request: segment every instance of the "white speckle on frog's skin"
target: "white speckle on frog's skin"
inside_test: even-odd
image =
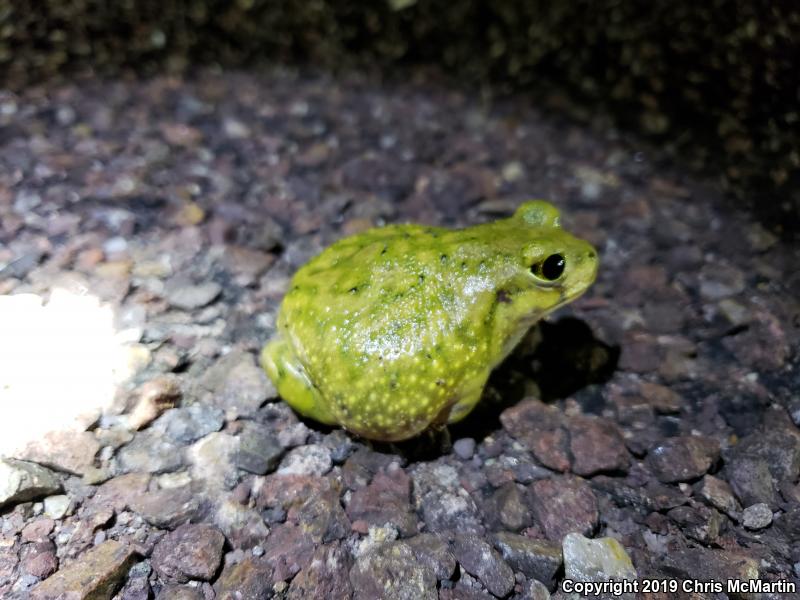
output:
[[[582,294],[596,278],[597,255],[592,246],[560,229],[557,209],[544,201],[534,201],[521,205],[513,217],[456,231],[415,225],[397,225],[372,229],[336,242],[298,270],[283,301],[277,321],[278,332],[262,352],[262,364],[285,401],[303,415],[331,425],[339,425],[364,437],[388,441],[403,440],[418,434],[433,423],[453,422],[467,415],[478,401],[490,371],[509,353],[538,319]]]

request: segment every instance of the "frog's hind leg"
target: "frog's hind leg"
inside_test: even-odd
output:
[[[325,406],[324,400],[309,378],[303,365],[298,361],[291,348],[278,333],[263,349],[261,353],[261,365],[275,385],[281,397],[295,410],[302,415],[313,419],[325,424],[334,425],[337,421],[333,414]]]

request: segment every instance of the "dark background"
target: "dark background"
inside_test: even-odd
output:
[[[567,114],[572,118],[621,127],[644,135],[681,162],[718,179],[733,196],[755,206],[776,224],[800,213],[800,85],[800,6],[788,0],[772,1],[718,0],[593,1],[387,0],[371,2],[320,0],[293,2],[198,0],[35,0],[28,2],[0,0],[0,81],[11,90],[53,77],[74,76],[87,70],[106,77],[128,72],[184,71],[201,64],[240,68],[278,62],[336,69],[375,69],[392,79],[414,64],[438,67],[461,85],[479,86],[487,93],[524,92],[539,104]]]

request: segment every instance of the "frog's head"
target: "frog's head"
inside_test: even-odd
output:
[[[595,281],[598,264],[598,256],[596,250],[586,241],[575,237],[563,230],[560,225],[559,212],[553,205],[543,201],[532,201],[524,204],[517,210],[511,220],[517,223],[522,230],[524,236],[528,231],[531,239],[522,246],[522,265],[527,271],[527,284],[521,289],[521,295],[532,294],[536,297],[536,304],[543,307],[550,306],[549,311],[577,298]]]
[[[497,245],[502,245],[504,256],[509,257],[503,268],[503,275],[497,279],[496,334],[502,340],[503,354],[538,320],[559,307],[579,297],[595,280],[598,264],[598,252],[587,242],[573,236],[561,228],[558,209],[545,201],[532,201],[522,204],[511,218],[496,223]]]

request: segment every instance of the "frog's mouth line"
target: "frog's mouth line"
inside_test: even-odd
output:
[[[538,312],[534,322],[544,318],[561,307],[572,302],[577,299],[585,293],[587,289],[583,289],[572,294],[567,294],[563,287],[560,291],[559,299],[557,303],[545,310]]]

